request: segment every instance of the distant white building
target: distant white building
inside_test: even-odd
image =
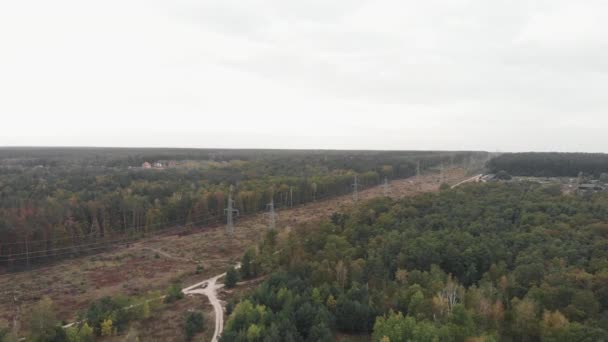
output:
[[[150,163],[146,161],[146,162],[143,163],[142,166],[143,169],[151,169],[152,167],[152,165]]]

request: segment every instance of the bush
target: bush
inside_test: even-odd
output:
[[[181,284],[179,283],[175,283],[169,287],[167,291],[167,294],[165,298],[165,303],[171,303],[181,299],[185,296],[184,295],[181,288]]]
[[[199,274],[203,272],[204,271],[204,267],[203,266],[199,264],[199,265],[196,266],[196,269],[195,274]]]
[[[195,335],[203,330],[204,324],[204,320],[202,312],[194,311],[196,312],[190,312],[186,314],[185,321],[185,325],[184,327],[187,340],[191,340]]]
[[[225,282],[225,286],[228,288],[232,288],[237,285],[236,284],[238,281],[239,275],[237,271],[234,267],[232,267],[227,270]]]

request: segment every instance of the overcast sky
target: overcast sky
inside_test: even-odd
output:
[[[608,151],[608,0],[531,0],[314,0],[298,1],[276,0],[17,0],[0,2],[0,145],[37,145],[296,148],[496,150],[503,151]]]

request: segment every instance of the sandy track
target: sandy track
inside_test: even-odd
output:
[[[469,183],[472,182],[479,182],[481,179],[483,175],[481,173],[470,178],[464,180],[450,187],[453,189],[463,184]]]
[[[222,303],[220,301],[217,296],[217,291],[225,286],[223,284],[219,284],[216,282],[227,274],[223,273],[193,285],[182,290],[185,295],[193,295],[197,294],[207,296],[214,310],[215,318],[215,328],[213,336],[211,340],[213,342],[217,342],[219,337],[223,330],[224,322],[224,316]],[[235,267],[240,269],[240,264]]]

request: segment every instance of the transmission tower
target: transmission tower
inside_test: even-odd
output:
[[[390,183],[388,181],[387,177],[385,177],[384,180],[383,188],[384,196],[387,197],[389,196],[390,192]]]
[[[356,174],[354,177],[354,183],[352,184],[353,190],[353,198],[354,202],[357,202],[359,199],[358,188],[359,190],[358,178]]]
[[[274,230],[276,227],[276,219],[278,218],[278,214],[275,211],[274,200],[270,200],[272,201],[267,205],[268,211],[266,214],[268,217],[269,221],[268,226],[269,230]]]
[[[226,232],[229,234],[234,234],[234,220],[233,216],[234,214],[239,215],[239,211],[236,209],[234,209],[234,201],[232,197],[233,186],[231,184],[230,189],[228,201],[226,210],[225,211],[227,217],[227,221]]]
[[[20,332],[21,310],[21,306],[19,304],[19,297],[18,297],[21,293],[14,289],[13,290],[11,294],[10,294],[12,298],[13,302],[13,312],[12,333],[16,336],[18,336]]]
[[[290,208],[294,207],[293,206],[293,187],[290,187]]]

